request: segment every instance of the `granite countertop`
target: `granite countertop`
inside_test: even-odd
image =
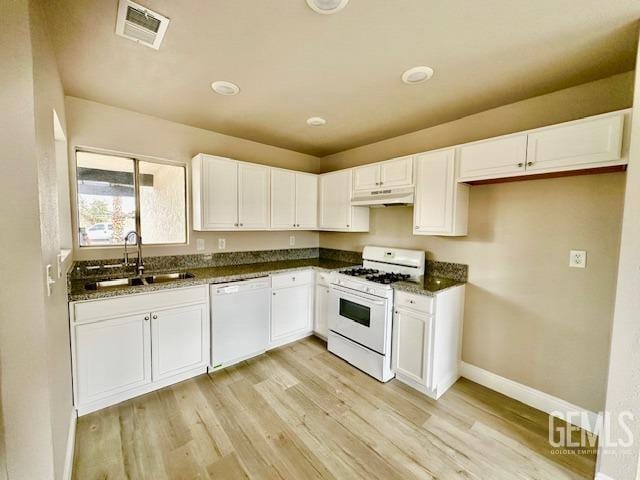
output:
[[[348,262],[319,258],[288,260],[210,267],[174,269],[170,272],[189,272],[194,274],[194,278],[177,280],[163,283],[135,286],[122,286],[107,288],[99,290],[89,290],[84,287],[86,283],[95,279],[80,278],[71,280],[69,286],[69,301],[82,301],[155,291],[164,289],[206,284],[221,283],[264,276],[274,273],[311,268],[329,271],[351,267],[358,264]],[[166,269],[161,272],[145,271],[145,276],[157,273],[169,273]]]
[[[466,282],[456,280],[442,277],[432,276],[426,276],[423,283],[409,282],[397,282],[392,285],[394,290],[407,292],[410,293],[422,295],[434,295],[443,291],[465,284]]]

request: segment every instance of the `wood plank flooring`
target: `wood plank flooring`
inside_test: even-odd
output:
[[[437,402],[394,380],[386,384],[379,383],[328,352],[323,342],[311,337],[211,375],[204,375],[80,418],[78,422],[74,468],[75,480],[112,479],[383,479],[534,479],[549,480],[593,478],[595,457],[575,454],[553,455],[547,439],[548,415],[462,378]]]

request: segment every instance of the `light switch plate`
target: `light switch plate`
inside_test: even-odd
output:
[[[587,252],[583,250],[571,250],[570,253],[569,266],[576,268],[586,268],[587,256]]]
[[[197,251],[204,251],[205,249],[205,240],[200,238],[196,240],[196,245]]]
[[[218,249],[222,250],[226,249],[226,240],[223,238],[219,238],[218,241]]]
[[[295,236],[291,235],[289,238],[289,244],[290,246],[294,246],[295,244]]]

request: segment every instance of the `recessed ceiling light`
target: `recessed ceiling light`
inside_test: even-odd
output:
[[[435,71],[431,68],[426,66],[419,66],[408,69],[402,75],[402,81],[407,84],[415,84],[423,82],[430,79],[433,75]]]
[[[229,96],[238,94],[240,91],[239,87],[233,83],[225,81],[216,81],[211,84],[213,91],[221,95]]]
[[[324,118],[318,117],[311,117],[306,120],[308,125],[313,126],[322,126],[326,124],[327,122]]]
[[[311,9],[318,13],[325,14],[332,14],[337,12],[341,10],[345,7],[349,0],[305,0]]]

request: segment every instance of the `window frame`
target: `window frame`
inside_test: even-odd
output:
[[[185,238],[184,242],[158,243],[145,243],[142,237],[142,245],[147,248],[162,247],[189,246],[189,191],[188,193],[189,183],[187,177],[189,172],[186,164],[168,160],[114,151],[97,149],[78,146],[74,148],[74,161],[73,165],[75,176],[74,188],[75,190],[75,209],[76,231],[74,237],[79,249],[120,249],[124,248],[124,244],[88,245],[81,245],[80,224],[80,210],[79,205],[80,195],[78,187],[79,174],[78,167],[78,153],[86,153],[109,156],[116,156],[131,160],[134,166],[134,192],[136,213],[135,214],[135,230],[140,233],[141,225],[139,170],[139,162],[143,162],[150,163],[173,166],[182,168],[184,173],[184,194]]]

